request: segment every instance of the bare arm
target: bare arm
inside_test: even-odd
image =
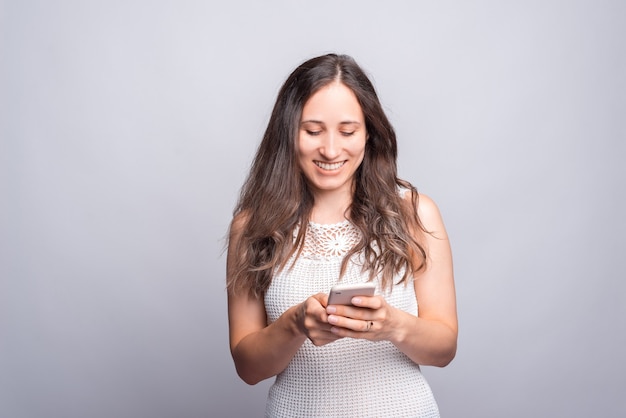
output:
[[[298,349],[306,339],[306,335],[299,330],[296,321],[295,308],[290,309],[271,325],[266,326],[266,319],[263,301],[247,295],[234,295],[229,292],[228,301],[231,352],[237,372],[242,379],[249,384],[255,384],[284,370]]]
[[[423,365],[446,366],[454,357],[456,352],[458,329],[451,250],[443,222],[438,209],[433,201],[425,195],[420,195],[418,212],[424,227],[433,234],[424,234],[422,240],[428,255],[428,268],[415,277],[414,285],[416,297],[419,304],[419,312],[417,317],[387,304],[381,296],[353,298],[353,304],[359,306],[327,306],[330,323],[337,325],[331,330],[338,335],[344,337],[363,338],[374,340],[388,340],[415,362]]]
[[[228,308],[230,343],[231,353],[239,376],[248,384],[255,384],[284,370],[305,340],[309,338],[317,345],[322,345],[340,338],[330,332],[325,310],[327,295],[320,294],[310,297],[300,304],[289,308],[273,324],[268,325],[263,299],[256,297],[250,292],[243,291],[235,292],[229,289],[228,294]],[[245,221],[240,217],[233,221],[229,243],[227,266],[227,275],[231,272],[239,257],[235,250]]]

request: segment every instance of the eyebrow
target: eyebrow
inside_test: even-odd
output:
[[[324,125],[324,122],[322,121],[310,119],[309,120],[305,120],[300,123],[302,125],[308,123],[312,123]],[[349,125],[353,124],[361,126],[361,123],[357,121],[347,120],[348,121],[343,121],[338,124],[343,125]]]

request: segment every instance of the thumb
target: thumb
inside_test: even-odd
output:
[[[326,308],[328,301],[328,295],[324,293],[318,293],[313,296],[313,298],[315,298],[322,306],[322,307]]]

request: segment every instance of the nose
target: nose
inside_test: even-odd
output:
[[[334,160],[335,158],[339,156],[341,152],[340,143],[340,139],[332,132],[328,132],[321,144],[320,149],[320,154],[330,161]]]

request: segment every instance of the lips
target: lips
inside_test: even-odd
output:
[[[324,170],[330,171],[338,169],[343,166],[346,162],[347,161],[343,161],[332,163],[326,163],[319,161],[314,161],[315,164],[319,167]]]

